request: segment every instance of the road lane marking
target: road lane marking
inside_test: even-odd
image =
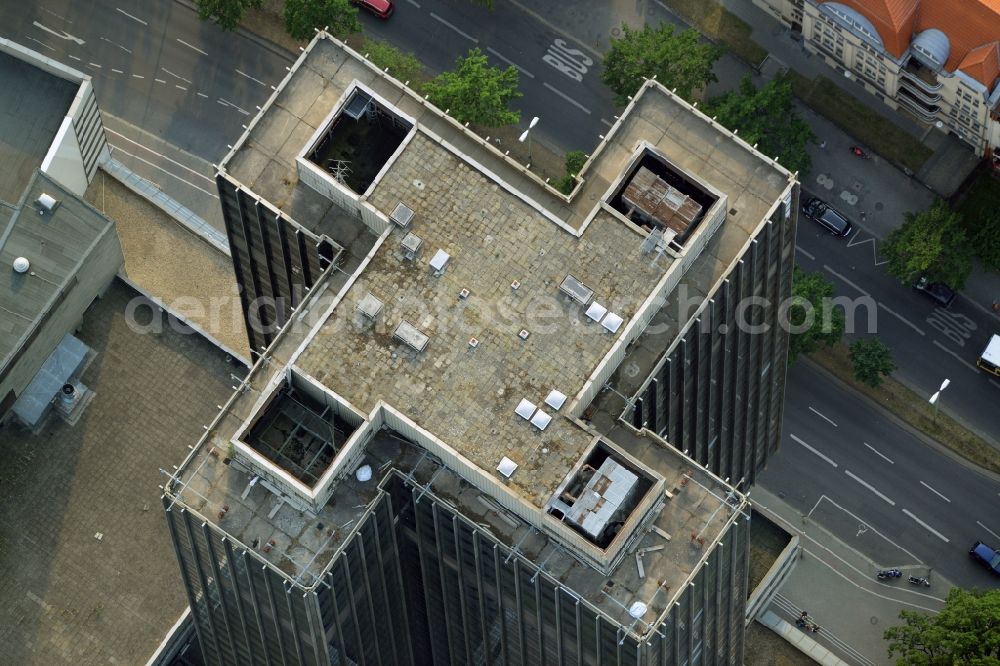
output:
[[[952,351],[935,339],[932,343],[946,353],[952,356],[961,363],[974,372],[979,372],[975,366],[964,359],[956,353]]]
[[[474,43],[479,44],[479,39],[466,33],[459,28],[433,12],[431,12],[430,16],[452,30]]]
[[[89,62],[88,65],[98,69],[102,68],[102,66],[98,64],[91,62]]]
[[[115,73],[122,74],[124,74],[125,73],[121,70],[116,69],[112,68],[111,71]]]
[[[121,138],[130,143],[160,158],[172,163],[189,172],[201,178],[210,183],[215,183],[214,179],[210,178],[187,166],[177,161],[172,159],[165,155],[157,152],[146,146],[120,133],[105,126],[105,130],[109,133]]]
[[[946,543],[950,543],[950,540],[939,532],[931,527],[907,509],[903,509],[902,512],[907,515],[920,525]]]
[[[487,51],[499,59],[516,68],[516,69],[530,78],[536,78],[533,74],[511,60],[501,54],[497,51],[489,47],[485,47]]]
[[[836,468],[838,464],[830,458],[802,440],[795,435],[790,433],[789,435],[793,440]]]
[[[809,405],[809,410],[822,418],[831,424],[835,427],[837,427],[836,423],[814,408]]]
[[[894,464],[893,460],[892,460],[883,454],[867,443],[863,441],[863,444],[873,452],[891,464]]]
[[[977,520],[976,523],[983,529],[990,533],[996,539],[1000,540],[1000,534],[994,532],[981,522]]]
[[[129,54],[133,54],[132,50],[131,50],[122,45],[115,42],[104,37],[100,37],[100,41],[104,41],[117,47]]]
[[[951,500],[941,493],[926,483],[920,480],[920,484],[943,499],[947,502],[951,503]]]
[[[873,486],[850,471],[845,469],[845,474],[886,502],[891,506],[895,506],[896,503],[887,496],[878,490]]]
[[[197,95],[204,98],[208,98],[208,95],[204,94],[200,92],[196,92]]]
[[[219,98],[219,103],[225,106],[229,106],[236,109],[241,113],[248,116],[250,115],[249,112],[223,98]]]
[[[72,24],[72,21],[63,16],[58,14],[47,8],[43,7],[42,6],[42,10],[58,18],[67,23]]]
[[[140,79],[144,79],[144,76],[136,74],[132,74],[132,77],[135,78]]]
[[[811,260],[815,260],[815,256],[809,252],[797,246],[795,247],[796,251],[802,254]]]
[[[166,81],[158,78],[154,78],[154,82],[155,81],[159,83],[164,84],[166,83]]]
[[[120,8],[116,7],[116,10],[120,13],[137,22],[145,26],[148,26],[148,23],[127,12]]]
[[[202,50],[184,41],[179,38],[176,38],[176,41],[206,56],[210,55]]]
[[[862,232],[863,231],[859,228],[849,240],[846,245],[848,248],[869,243],[872,245],[874,266],[880,266],[889,263],[888,260],[878,261],[877,254],[877,246],[875,238],[869,238],[862,241],[855,241]]]
[[[554,87],[545,81],[542,85],[548,89],[561,97],[568,102],[572,104],[589,115],[591,115],[591,111],[587,108],[569,96]]]
[[[262,86],[267,87],[267,84],[260,80],[250,75],[245,73],[238,69],[235,69],[236,73],[245,77],[261,85]]]
[[[128,152],[121,148],[111,143],[112,149],[161,171],[174,178],[188,185],[193,188],[218,199],[218,195],[210,191],[206,190],[191,182],[143,158]]]
[[[602,117],[600,121],[609,127],[613,127],[613,123]]]
[[[81,61],[81,59],[80,58],[70,54],[68,54],[68,57],[72,59],[77,61]]]
[[[409,3],[419,9],[420,7],[421,9],[421,5],[414,0],[407,0]]]
[[[79,46],[85,44],[85,40],[74,36],[64,31],[57,31],[42,24],[37,21],[33,21],[33,25],[38,28],[53,35],[54,36],[64,40],[76,42]]]
[[[33,41],[47,49],[54,51],[56,51],[57,50],[53,47],[32,37],[28,37],[29,41]],[[72,57],[74,56],[69,56]]]
[[[175,88],[179,89],[183,91],[187,91],[187,88],[183,86],[176,84],[175,83]]]
[[[161,70],[170,75],[189,84],[193,83],[192,81],[181,76],[161,66]]]
[[[922,336],[927,334],[916,325],[898,313],[884,305],[882,302],[876,301],[877,307],[881,308],[891,315],[895,317],[914,330]],[[838,278],[864,295],[874,299],[869,293],[847,278],[834,270],[829,266],[824,264],[823,268],[833,275]]]
[[[836,271],[824,263],[823,268],[865,296],[871,297],[871,294],[849,279]]]

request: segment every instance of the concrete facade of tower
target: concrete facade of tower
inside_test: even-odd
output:
[[[799,190],[795,176],[657,84],[647,81],[590,157],[571,195],[562,194],[332,37],[319,33],[222,163],[217,180],[256,364],[166,486],[163,501],[204,656],[210,664],[742,664],[748,573],[749,504],[744,493],[779,441],[787,336],[778,322],[780,300],[789,297]]]

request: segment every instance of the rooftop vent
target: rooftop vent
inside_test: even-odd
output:
[[[60,202],[50,195],[43,193],[39,197],[34,203],[35,208],[37,209],[40,215],[44,215],[47,213],[52,213],[59,206]]]
[[[641,619],[645,614],[647,610],[647,606],[644,602],[636,601],[630,607],[628,611],[630,616],[635,619]]]
[[[593,290],[589,288],[572,275],[568,274],[564,279],[560,285],[560,291],[567,295],[575,301],[584,306],[589,304],[594,294]]]
[[[450,259],[450,255],[442,249],[438,249],[432,258],[429,263],[434,272],[434,276],[437,277],[443,273]]]
[[[585,313],[588,318],[595,322],[600,322],[607,312],[607,308],[595,301],[590,304]]]
[[[420,331],[408,321],[402,320],[395,330],[393,337],[399,340],[417,352],[422,352],[426,347],[429,341],[429,337]]]
[[[503,477],[509,479],[518,467],[517,463],[505,456],[501,460],[496,469]]]
[[[601,324],[603,328],[612,333],[616,333],[624,321],[622,317],[616,313],[610,312],[603,320]]]
[[[395,224],[401,228],[407,228],[411,223],[415,213],[405,204],[399,201],[390,215],[390,220]]]
[[[411,232],[406,234],[406,235],[401,242],[401,247],[405,259],[413,261],[419,256],[423,241],[417,236]]]
[[[356,306],[356,310],[370,320],[375,320],[381,312],[384,306],[383,302],[370,293],[367,293]]]
[[[515,409],[515,413],[522,418],[529,421],[536,410],[536,405],[527,399],[522,399]]]
[[[511,284],[511,289],[515,291],[519,289],[521,285],[521,283],[517,280],[513,280]]]
[[[530,421],[533,425],[541,431],[545,430],[552,420],[552,417],[541,409],[538,409]]]
[[[553,388],[545,399],[546,404],[553,409],[558,411],[562,407],[568,397],[561,392]]]
[[[469,289],[468,288],[464,288],[460,290],[459,294],[459,298],[463,300],[467,299],[471,293]]]
[[[26,273],[30,267],[30,263],[28,259],[22,256],[15,258],[12,264],[14,271],[20,274]]]
[[[520,339],[526,341],[528,338],[530,334],[528,330],[527,329],[523,329],[519,331],[518,336]]]

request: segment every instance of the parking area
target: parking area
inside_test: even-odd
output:
[[[193,333],[185,335],[164,326],[162,332],[138,334],[126,324],[127,305],[138,294],[116,279],[103,298],[93,303],[76,335],[98,353],[81,379],[96,393],[79,422],[71,427],[53,416],[36,436],[11,425],[0,428],[0,651],[3,663],[30,665],[143,664],[187,604],[158,496],[165,477],[159,470],[179,463],[230,393],[231,374],[244,372],[242,366],[226,362],[226,354]]]

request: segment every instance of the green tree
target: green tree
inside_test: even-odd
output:
[[[972,269],[972,250],[961,224],[960,216],[948,208],[944,201],[936,200],[928,210],[920,213],[905,213],[905,223],[891,232],[881,248],[888,262],[888,271],[904,283],[910,283],[922,273],[932,282],[943,282],[955,289],[961,289]]]
[[[566,153],[565,158],[565,174],[556,183],[556,189],[565,194],[570,194],[576,183],[576,178],[586,162],[588,156],[582,151],[571,151]]]
[[[808,354],[835,344],[842,338],[845,325],[844,311],[832,305],[833,285],[818,272],[808,273],[796,265],[793,272],[792,297],[787,307],[786,318],[790,332],[788,360],[791,364],[801,354]]]
[[[366,40],[364,48],[367,53],[369,60],[381,69],[388,69],[388,73],[395,78],[403,82],[410,81],[410,86],[415,89],[419,89],[424,70],[421,62],[411,53],[398,49],[393,46],[383,42],[372,40]]]
[[[702,40],[698,32],[692,29],[675,32],[674,24],[662,23],[656,28],[646,25],[642,30],[634,30],[623,23],[621,39],[612,39],[611,47],[604,59],[602,79],[616,94],[616,104],[623,106],[628,103],[628,97],[634,95],[646,80],[654,76],[668,89],[676,88],[676,93],[683,98],[690,101],[695,92],[711,82],[717,81],[711,67],[723,52],[721,48]]]
[[[769,156],[778,156],[779,162],[791,171],[808,172],[811,162],[805,146],[816,138],[810,127],[799,114],[796,107],[790,78],[785,74],[779,74],[759,89],[755,88],[749,75],[744,76],[738,89],[711,100],[705,109],[708,116],[716,116],[719,122],[730,129],[737,130],[740,137],[751,145],[757,144],[760,151]]]
[[[994,270],[1000,270],[1000,211],[992,210],[975,223],[975,228],[972,233],[971,244],[977,257],[988,267]]]
[[[344,37],[350,34],[360,32],[362,28],[357,15],[357,9],[350,4],[349,0],[285,0],[283,13],[286,30],[292,38],[302,40],[312,38],[315,30],[326,28],[330,34],[340,37]]]
[[[879,386],[882,382],[884,376],[888,376],[897,368],[892,357],[891,349],[876,337],[864,339],[858,339],[850,345],[849,350],[855,378],[873,387]]]
[[[243,16],[248,9],[261,7],[263,0],[195,0],[196,7],[201,20],[212,20],[225,30],[230,31],[235,30]]]
[[[896,666],[1000,666],[1000,589],[968,590],[953,587],[949,592],[944,608],[936,616],[903,609],[899,616],[903,624],[888,629],[883,637],[889,642],[888,651],[890,658],[897,657]]]
[[[447,111],[460,122],[470,122],[489,127],[496,127],[519,122],[520,112],[509,108],[510,102],[522,96],[518,89],[518,70],[512,66],[505,69],[489,66],[486,55],[477,48],[469,51],[466,57],[457,58],[455,70],[442,73],[424,85],[423,90],[433,104]]]

